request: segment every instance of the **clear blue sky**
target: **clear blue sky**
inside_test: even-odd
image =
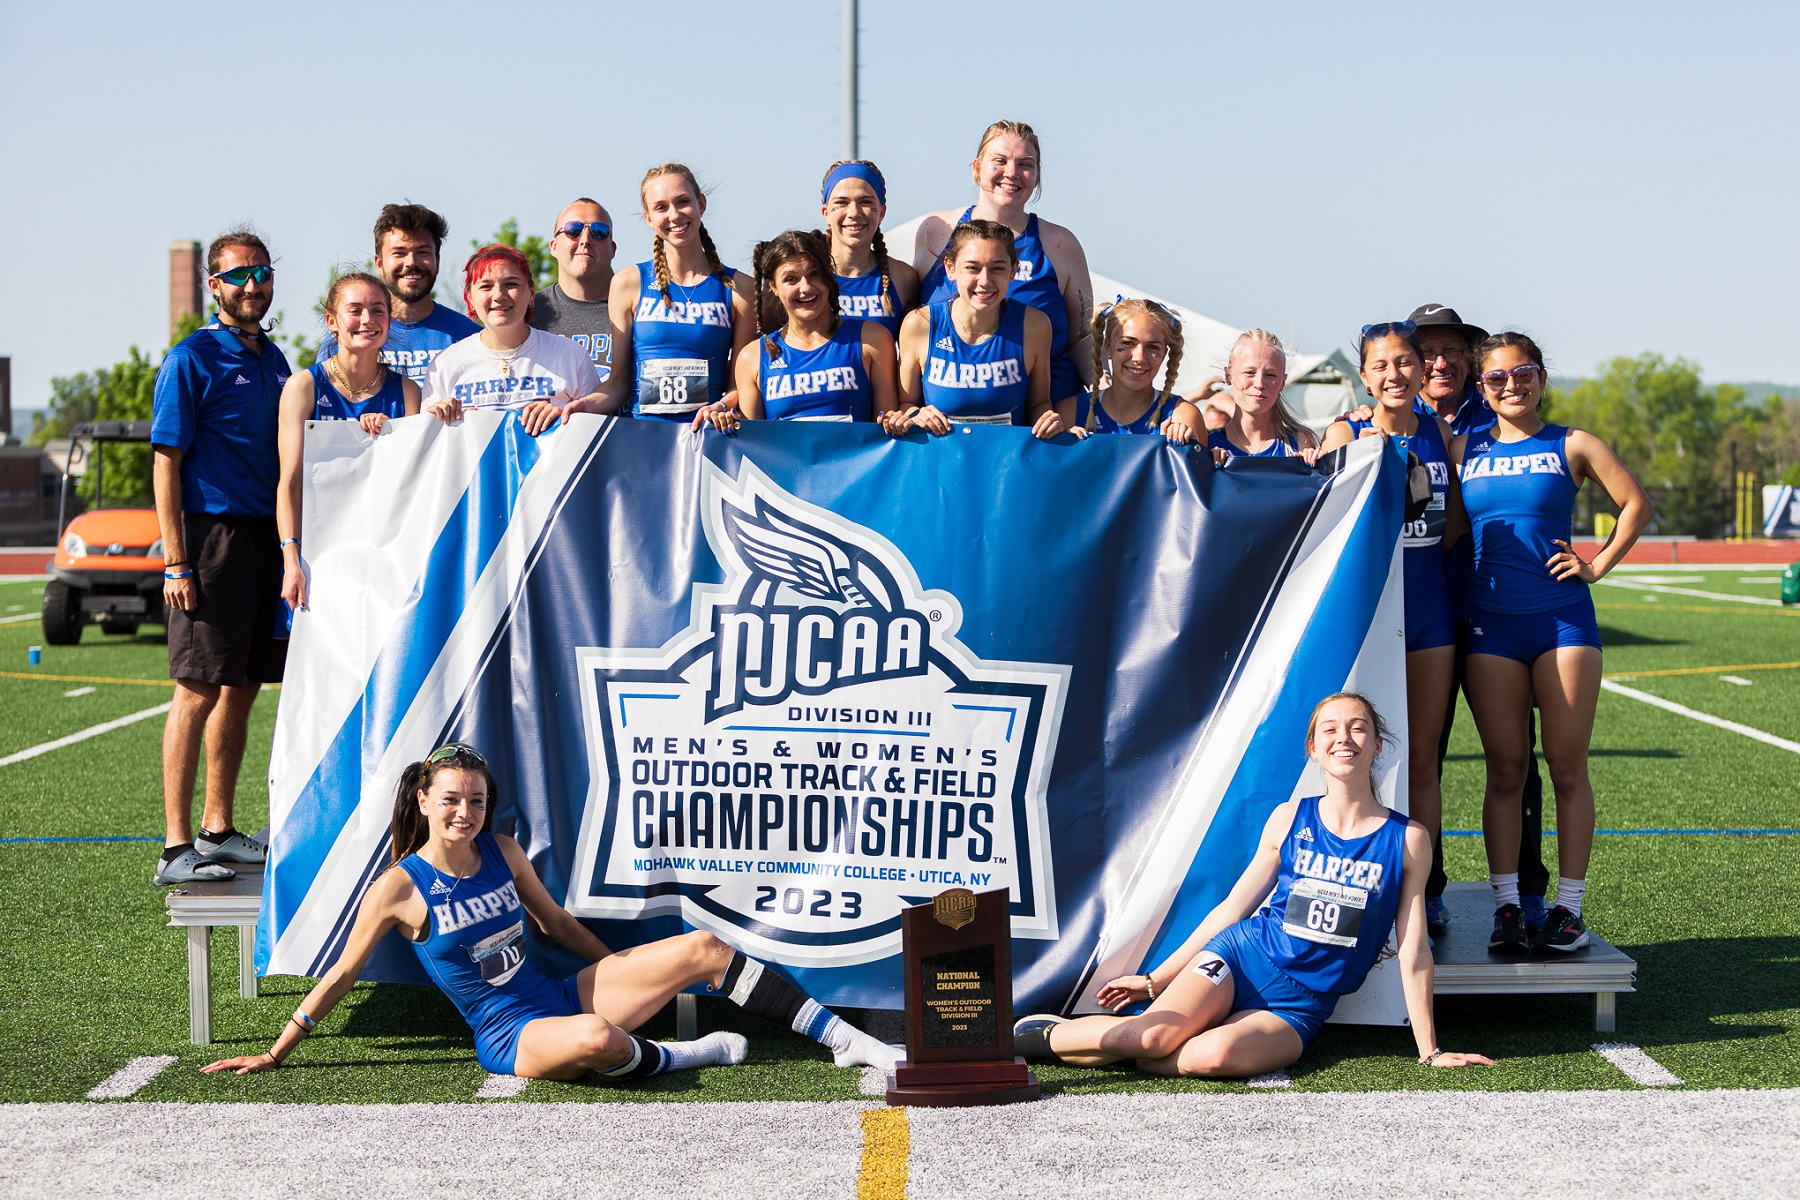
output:
[[[1004,114],[1033,122],[1044,139],[1044,214],[1075,229],[1095,267],[1241,326],[1263,324],[1314,352],[1345,343],[1358,325],[1438,301],[1483,324],[1531,330],[1566,375],[1648,349],[1699,361],[1709,379],[1796,379],[1796,98],[1790,76],[1800,10],[1783,4],[1163,4],[864,0],[862,147],[890,179],[890,223],[971,198],[967,166],[985,122]],[[278,255],[277,305],[305,327],[330,263],[364,259],[380,204],[405,197],[437,207],[452,223],[451,259],[510,215],[541,231],[574,195],[601,197],[621,224],[621,263],[647,255],[635,184],[649,163],[684,159],[714,188],[707,221],[728,261],[742,263],[756,238],[817,219],[815,184],[840,147],[840,7],[832,0],[665,4],[415,3],[27,5],[0,1],[0,220],[11,270],[0,295],[0,353],[13,356],[16,407],[40,405],[50,377],[101,366],[165,338],[167,242],[253,219]]]

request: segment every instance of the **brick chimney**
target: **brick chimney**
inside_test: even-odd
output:
[[[0,356],[0,444],[12,433],[12,414],[10,368],[10,356]]]
[[[203,248],[198,241],[175,240],[169,246],[169,329],[172,338],[182,318],[189,315],[200,316],[204,314],[201,277],[203,264]]]

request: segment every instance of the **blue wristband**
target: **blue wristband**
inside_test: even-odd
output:
[[[183,571],[177,572],[170,572],[165,569],[164,576],[166,580],[176,581],[186,579],[194,575],[194,569],[191,567]]]
[[[298,545],[301,540],[297,537],[290,537],[280,541],[278,545],[278,549],[285,549],[286,545],[293,544]]]

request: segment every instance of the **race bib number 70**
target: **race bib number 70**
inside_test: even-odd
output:
[[[522,922],[518,922],[468,947],[467,952],[480,971],[484,981],[495,987],[503,986],[515,975],[525,958],[524,928]]]
[[[1344,947],[1354,947],[1368,900],[1367,889],[1301,877],[1293,883],[1286,904],[1282,929],[1291,936],[1316,943]]]

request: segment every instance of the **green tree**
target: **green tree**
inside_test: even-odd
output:
[[[503,222],[486,243],[472,240],[470,245],[477,250],[484,244],[499,243],[518,249],[526,258],[531,267],[533,291],[538,291],[547,287],[556,280],[556,263],[550,252],[548,240],[536,235],[529,235],[521,238],[517,219],[509,219]]]

